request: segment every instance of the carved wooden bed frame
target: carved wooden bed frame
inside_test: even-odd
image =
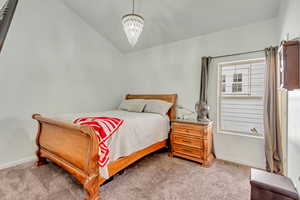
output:
[[[36,165],[41,166],[47,163],[47,159],[59,165],[75,177],[83,186],[86,193],[86,200],[96,200],[100,199],[99,188],[101,184],[105,182],[105,179],[99,175],[99,168],[97,160],[98,152],[98,142],[94,130],[88,126],[82,126],[66,123],[43,117],[39,114],[35,114],[31,117],[38,121],[38,132],[36,138],[36,143],[38,147],[36,154],[38,158]],[[108,167],[109,174],[111,177],[134,162],[151,153],[167,146],[167,140],[153,144],[146,148],[136,152],[126,157],[121,158],[109,164]],[[170,120],[174,119],[176,116],[176,104],[177,96],[176,94],[148,95],[134,95],[128,94],[125,99],[158,99],[173,103],[173,105],[168,113]]]

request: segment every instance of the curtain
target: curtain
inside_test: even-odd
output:
[[[203,103],[207,104],[207,95],[208,85],[209,69],[209,65],[212,59],[210,58],[212,57],[202,57],[201,72],[201,76],[200,93],[199,104]]]
[[[265,90],[264,107],[264,120],[265,142],[266,166],[266,170],[273,173],[279,174],[283,174],[283,159],[282,136],[280,124],[279,112],[277,82],[277,47],[271,47],[266,49],[265,48],[266,62],[267,66],[266,67]]]
[[[209,69],[209,65],[212,59],[210,58],[212,57],[202,57],[201,72],[200,92],[199,102],[196,104],[197,118],[199,120],[208,120],[209,118],[208,107],[207,102],[208,94],[207,96],[208,87]],[[208,109],[207,110],[207,111],[204,110]]]
[[[19,0],[8,0],[2,5],[0,5],[0,52],[1,52],[6,36],[8,31],[14,14],[18,1]]]

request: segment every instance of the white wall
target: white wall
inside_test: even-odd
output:
[[[0,89],[1,93],[0,108],[0,168],[7,166],[22,159],[31,159],[35,150],[34,139],[35,134],[34,127],[35,123],[31,118],[31,114],[38,112],[43,114],[50,113],[61,113],[90,111],[111,109],[118,104],[126,88],[124,73],[126,69],[123,65],[123,55],[101,36],[91,28],[75,14],[68,9],[58,0],[25,0],[19,2],[4,48],[0,55]]]
[[[222,31],[190,39],[156,47],[132,53],[126,55],[128,62],[128,68],[130,76],[130,90],[137,93],[177,93],[179,96],[178,103],[193,110],[195,102],[199,99],[201,56],[211,56],[242,52],[247,51],[262,49],[271,45],[277,45],[277,20],[274,19],[237,28]],[[227,160],[262,168],[265,166],[264,155],[264,143],[263,139],[233,136],[227,135],[215,134],[215,147],[217,157],[221,159]],[[255,58],[264,56],[263,53],[258,55],[251,55],[215,60],[210,68],[212,75],[210,82],[211,88],[209,92],[212,119],[216,121],[217,73],[217,65],[219,62],[228,61],[239,59]]]
[[[287,131],[287,175],[292,178],[293,182],[297,187],[300,192],[300,179],[299,181],[300,173],[300,132],[299,119],[298,121],[299,116],[300,106],[300,90],[296,90],[294,91],[288,92],[288,109],[287,124],[288,122]],[[280,12],[280,40],[286,39],[286,35],[288,34],[290,39],[296,38],[300,39],[300,25],[299,21],[300,17],[300,0],[286,0],[282,2]]]
[[[289,39],[294,39],[292,38],[300,37],[300,27],[299,23],[300,15],[300,1],[298,0],[283,0],[281,4],[279,17],[280,25],[280,39],[287,39],[285,38],[287,34],[289,35]]]

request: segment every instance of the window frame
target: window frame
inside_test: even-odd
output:
[[[243,60],[235,60],[227,62],[222,62],[218,63],[217,78],[217,121],[216,125],[218,135],[219,134],[225,134],[229,135],[240,136],[258,138],[264,138],[264,133],[255,135],[249,132],[238,131],[230,130],[222,130],[221,128],[221,124],[220,119],[221,121],[220,112],[221,108],[219,107],[221,106],[220,99],[222,96],[222,90],[221,85],[225,84],[222,82],[221,84],[222,76],[222,67],[227,66],[225,65],[229,66],[235,64],[235,65],[240,64],[244,64],[251,63],[251,64],[255,63],[266,62],[266,59],[262,57],[259,58]],[[235,96],[236,95],[234,95],[226,97],[225,95],[224,98],[236,98],[247,99],[252,98],[259,99],[263,99],[263,96],[240,95]],[[240,82],[235,82],[238,83]]]

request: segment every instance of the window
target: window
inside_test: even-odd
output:
[[[222,75],[222,92],[226,92],[226,75]]]
[[[242,92],[242,83],[233,83],[232,86],[232,93]]]
[[[232,91],[232,93],[242,92],[243,78],[242,79],[243,75],[242,73],[234,73],[233,76]]]
[[[224,84],[222,84],[222,92],[226,92],[226,85]]]
[[[266,64],[264,59],[254,59],[256,60],[239,61],[228,63],[223,63],[219,64],[219,84],[218,107],[218,132],[231,133],[246,134],[259,136],[263,136],[263,105],[265,69]]]
[[[234,73],[233,76],[233,82],[242,82],[242,75],[244,74],[240,73],[236,74],[238,73]]]
[[[226,83],[226,75],[222,75],[222,83]]]

